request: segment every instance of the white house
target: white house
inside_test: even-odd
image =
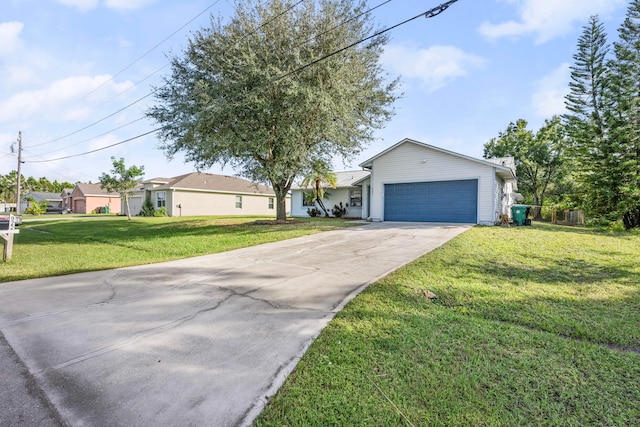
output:
[[[276,215],[275,194],[271,188],[241,178],[230,176],[195,172],[171,178],[156,178],[144,181],[134,190],[129,198],[129,203],[131,215],[138,215],[146,199],[150,200],[155,209],[165,208],[168,216],[230,215]],[[288,197],[285,204],[288,213],[290,208]],[[126,212],[123,201],[122,212]]]
[[[511,159],[478,159],[409,139],[405,139],[360,164],[363,175],[350,183],[349,195],[354,187],[360,187],[361,201],[359,208],[360,218],[376,221],[403,221],[467,223],[493,225],[502,213],[509,214],[514,193],[517,189],[515,170]],[[292,194],[292,215],[306,216],[306,207],[302,206],[304,189],[295,188]],[[331,206],[339,202],[350,203],[345,193],[330,189],[331,197],[325,204]]]
[[[364,197],[362,192],[363,188],[362,183],[367,181],[370,175],[370,171],[360,170],[357,171],[349,171],[335,172],[336,178],[336,187],[331,189],[326,190],[327,193],[323,201],[327,210],[331,213],[332,208],[340,203],[346,208],[345,218],[366,218],[363,208]],[[292,186],[291,207],[291,215],[301,217],[308,216],[307,210],[314,207],[319,208],[315,202],[308,202],[304,196],[305,192],[313,190],[304,188],[299,185]]]

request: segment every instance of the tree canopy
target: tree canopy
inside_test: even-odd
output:
[[[181,152],[200,169],[217,164],[230,165],[241,175],[256,182],[270,184],[277,195],[277,219],[285,219],[285,198],[296,176],[311,174],[313,163],[330,164],[335,155],[351,160],[372,139],[374,130],[380,128],[391,117],[397,79],[389,82],[378,61],[388,37],[381,35],[347,49],[341,50],[371,35],[375,28],[365,2],[360,0],[322,0],[293,5],[284,0],[236,1],[235,16],[225,23],[212,18],[210,26],[194,33],[182,55],[171,57],[172,72],[155,94],[157,104],[146,113],[162,126],[159,134],[163,148],[169,157]]]
[[[72,188],[76,185],[68,182],[58,182],[57,180],[51,181],[45,177],[41,177],[37,179],[31,176],[26,177],[22,175],[21,182],[21,193],[24,195],[29,192],[44,192],[61,193],[66,188]],[[17,171],[14,170],[5,175],[0,175],[0,200],[4,203],[11,203],[15,202],[17,186]]]
[[[521,119],[510,123],[504,131],[499,133],[498,137],[492,139],[484,145],[484,158],[511,156],[515,159],[519,190],[536,206],[543,206],[548,188],[554,184],[562,171],[561,167],[563,162],[562,152],[564,140],[564,130],[559,117],[554,117],[548,121],[535,133],[527,128],[528,124],[526,120]],[[536,208],[536,216],[540,216],[540,210]]]
[[[595,15],[583,29],[574,58],[575,62],[571,69],[570,93],[566,96],[566,104],[569,111],[564,117],[571,143],[569,148],[579,185],[585,195],[584,204],[591,214],[611,220],[622,220],[626,229],[640,226],[640,23],[640,0],[631,0],[626,17],[618,32],[619,40],[613,44],[613,56],[602,24]]]

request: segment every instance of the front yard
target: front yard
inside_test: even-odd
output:
[[[152,263],[216,253],[249,246],[286,239],[352,225],[352,222],[332,219],[298,220],[285,224],[273,224],[272,218],[248,217],[190,217],[186,218],[152,217],[134,217],[130,222],[123,216],[63,218],[58,216],[50,219],[26,220],[15,237],[12,261],[8,263],[0,263],[0,282],[99,270]]]
[[[369,287],[341,311],[309,349],[295,370],[254,425],[259,426],[338,425],[412,426],[615,425],[640,425],[640,234],[617,235],[534,223],[534,227],[519,228],[477,227]],[[437,299],[426,299],[424,289],[436,293]]]

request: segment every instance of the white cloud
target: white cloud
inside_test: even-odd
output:
[[[427,49],[418,49],[402,45],[389,45],[385,50],[382,60],[388,70],[393,74],[399,74],[406,78],[418,79],[427,91],[433,91],[438,90],[457,78],[465,76],[473,69],[482,68],[487,61],[476,55],[467,53],[453,46],[433,46]]]
[[[542,118],[549,118],[555,115],[559,115],[566,112],[564,101],[565,97],[568,92],[568,86],[570,78],[570,63],[563,63],[549,74],[536,82],[535,83],[535,91],[532,97],[532,106],[536,115]]]
[[[572,30],[576,22],[585,22],[590,15],[597,14],[603,15],[611,12],[625,4],[625,0],[516,0],[507,2],[518,6],[519,19],[496,24],[485,22],[478,28],[481,34],[489,39],[495,39],[503,37],[520,37],[534,34],[537,44],[542,44],[556,37],[566,34]]]
[[[56,0],[57,2],[62,4],[66,6],[74,7],[82,11],[86,11],[89,10],[94,9],[99,5],[99,0]]]
[[[108,75],[99,75],[94,77],[86,76],[76,76],[56,81],[43,89],[33,90],[17,93],[0,103],[0,122],[10,123],[14,120],[27,119],[36,117],[40,119],[53,119],[63,121],[85,120],[91,113],[91,105],[98,101],[106,99],[118,93],[131,86],[131,82],[116,83],[108,80],[112,77]],[[84,101],[76,101],[82,97]],[[108,82],[102,88],[103,82]],[[91,95],[86,95],[95,90]]]
[[[11,55],[19,46],[21,42],[19,36],[24,27],[23,23],[15,21],[0,23],[0,58],[2,58]]]
[[[105,6],[109,8],[123,10],[130,10],[139,9],[153,3],[156,0],[105,0]]]

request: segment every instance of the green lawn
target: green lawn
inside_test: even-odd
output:
[[[447,426],[504,426],[525,425],[578,426],[591,425],[640,426],[640,233],[614,234],[534,223],[533,227],[506,228],[478,226],[369,287],[341,311],[309,349],[287,381],[254,424],[258,426],[394,426],[398,425]],[[425,288],[438,295],[434,301],[424,297]]]
[[[44,217],[33,219],[26,217],[19,234],[15,235],[13,257],[10,263],[0,263],[0,282],[81,272],[144,264],[215,253],[254,245],[286,239],[352,225],[353,222],[323,218],[298,220],[285,224],[273,224],[272,218],[246,217],[199,217],[175,218],[135,217],[129,222],[126,217],[114,216],[64,218],[60,215],[50,218]]]

